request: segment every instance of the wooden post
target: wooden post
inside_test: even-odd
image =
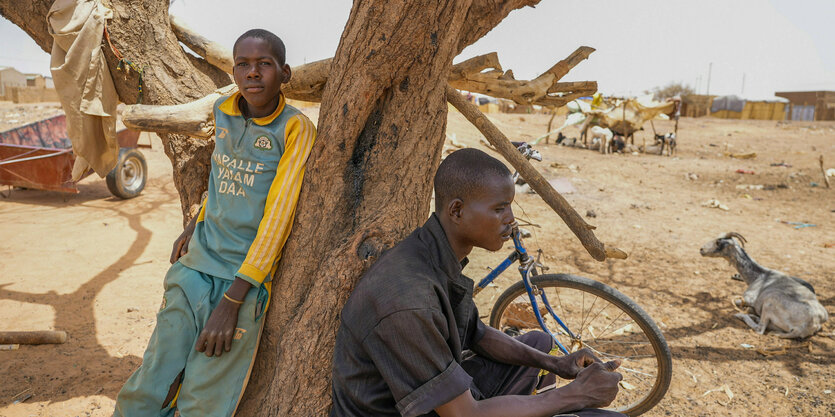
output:
[[[6,331],[4,332],[0,332],[0,344],[61,344],[66,342],[67,338],[67,333],[63,331]]]
[[[545,139],[545,143],[547,144],[549,143],[551,128],[552,128],[552,124],[556,116],[557,112],[557,108],[556,107],[551,109],[552,113],[550,120],[549,118],[548,126],[546,131],[547,133]]]
[[[455,88],[447,85],[446,92],[447,101],[462,113],[485,137],[508,162],[516,169],[525,180],[560,217],[578,238],[588,252],[595,260],[602,261],[608,258],[626,259],[627,254],[621,250],[616,248],[606,249],[603,243],[598,240],[592,231],[595,227],[585,222],[573,208],[524,157],[520,154],[503,133],[480,112],[477,107],[465,100]]]

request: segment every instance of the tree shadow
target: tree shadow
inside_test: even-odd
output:
[[[166,202],[166,198],[156,198],[145,203],[135,213],[127,213],[116,205],[96,208],[112,211],[127,220],[129,226],[136,234],[136,238],[122,256],[71,293],[59,294],[52,290],[45,293],[31,293],[6,289],[10,284],[0,284],[0,299],[49,306],[55,311],[54,328],[68,332],[67,343],[56,345],[22,346],[20,350],[3,353],[8,358],[3,387],[9,398],[28,387],[35,396],[35,400],[62,401],[77,397],[104,395],[114,399],[122,384],[141,362],[141,358],[133,355],[113,356],[98,342],[95,315],[95,299],[104,287],[118,278],[123,271],[135,265],[148,246],[153,233],[141,223],[141,216],[157,210]],[[27,372],[27,363],[52,363],[46,370]],[[162,191],[163,195],[174,198],[171,192]],[[99,372],[95,375],[91,368],[95,368]],[[54,206],[61,206],[61,202],[55,202]],[[44,204],[40,201],[31,204]]]

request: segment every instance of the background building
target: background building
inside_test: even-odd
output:
[[[27,76],[11,67],[0,66],[0,99],[4,99],[8,94],[7,90],[13,87],[27,87]]]
[[[785,98],[789,100],[789,108],[787,112],[787,120],[803,120],[812,121],[835,120],[835,91],[800,91],[796,92],[775,92],[776,96]]]

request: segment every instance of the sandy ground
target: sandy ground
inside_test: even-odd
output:
[[[665,333],[674,355],[673,383],[665,399],[646,415],[749,416],[835,416],[835,360],[834,319],[825,325],[823,333],[801,343],[755,334],[733,316],[732,298],[742,293],[745,284],[729,279],[734,272],[724,260],[699,257],[699,246],[723,232],[738,231],[748,239],[748,252],[759,262],[810,281],[830,314],[835,314],[835,249],[823,245],[835,242],[835,190],[824,189],[816,158],[823,154],[828,166],[835,166],[835,124],[681,119],[677,158],[648,155],[604,155],[586,150],[547,145],[538,146],[546,159],[536,166],[549,178],[571,183],[575,191],[565,196],[581,215],[593,210],[599,239],[630,252],[630,259],[598,263],[588,256],[561,220],[535,195],[517,194],[516,214],[542,226],[528,242],[529,248],[544,247],[550,271],[583,275],[605,282],[633,298],[653,317]],[[0,416],[110,416],[117,390],[139,363],[154,324],[172,243],[181,230],[179,201],[171,180],[171,166],[156,139],[152,150],[143,149],[151,175],[141,197],[123,202],[109,195],[104,180],[92,176],[80,182],[78,195],[0,187],[0,331],[57,329],[69,332],[69,341],[61,345],[22,346],[19,350],[0,352]],[[546,131],[547,115],[489,115],[510,138],[527,141]],[[498,253],[475,252],[465,273],[480,278],[510,251],[508,247]],[[478,147],[479,133],[457,113],[450,114],[449,130],[461,144]],[[485,317],[496,296],[519,277],[509,271],[497,280],[498,288],[483,291],[476,299]],[[722,155],[725,148],[732,152],[758,152],[756,159],[738,160]],[[773,190],[740,190],[739,185],[787,185]],[[784,353],[766,357],[755,349],[787,347]],[[716,198],[730,210],[702,207],[702,202]],[[779,220],[807,222],[817,226],[797,230]],[[671,131],[671,122],[655,122],[659,131]],[[705,393],[726,385],[733,394],[733,400],[723,391]],[[0,105],[0,114],[19,111]],[[770,166],[778,161],[790,164],[791,168]],[[737,174],[736,169],[752,170],[755,174]],[[13,402],[31,395],[24,403]]]

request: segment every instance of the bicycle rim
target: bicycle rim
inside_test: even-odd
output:
[[[564,274],[547,274],[531,278],[531,283],[543,292],[553,310],[573,334],[574,339],[552,318],[544,305],[542,296],[537,296],[538,307],[550,332],[571,352],[587,347],[604,361],[622,359],[622,365],[618,370],[623,376],[618,396],[609,408],[633,416],[639,415],[650,409],[661,400],[669,387],[672,371],[671,354],[662,334],[649,316],[629,298],[605,284],[582,277]],[[522,282],[517,282],[501,295],[494,306],[490,321],[491,326],[511,334],[542,330],[536,319],[527,293]],[[557,387],[571,382],[557,378]]]

